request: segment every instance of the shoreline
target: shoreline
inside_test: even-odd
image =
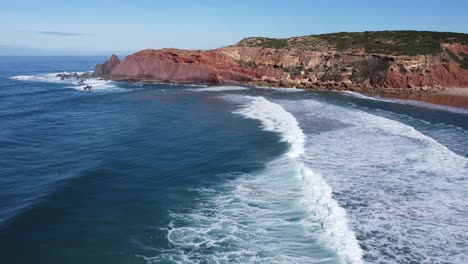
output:
[[[384,98],[405,100],[412,101],[417,101],[427,103],[444,106],[454,107],[462,109],[468,109],[468,88],[453,87],[425,89],[419,88],[408,88],[404,89],[400,88],[390,88],[360,87],[326,86],[319,85],[315,86],[303,86],[299,85],[297,86],[290,83],[271,83],[271,85],[266,86],[264,82],[251,82],[246,85],[244,84],[240,84],[248,87],[251,86],[255,87],[258,86],[269,88],[275,88],[279,87],[300,89],[305,90],[330,91],[340,91],[338,92],[349,91],[372,97],[378,96]]]
[[[377,94],[384,98],[396,99],[417,101],[439,105],[461,108],[462,109],[468,109],[468,88],[445,88],[445,89],[427,93],[407,94],[399,93],[401,94],[387,93],[383,93]]]
[[[360,88],[328,87],[320,87],[322,86],[313,87],[309,86],[305,87],[296,87],[291,84],[285,83],[268,83],[271,85],[265,86],[263,82],[237,82],[215,83],[193,82],[176,82],[168,80],[157,80],[149,78],[144,78],[138,77],[134,78],[122,77],[98,76],[88,73],[79,75],[71,74],[58,75],[58,77],[73,78],[96,78],[106,80],[129,82],[160,83],[179,85],[195,85],[218,86],[224,86],[235,85],[245,87],[255,87],[276,88],[280,87],[288,89],[314,90],[321,91],[350,91],[369,96],[379,96],[385,98],[418,101],[438,105],[454,107],[464,109],[468,109],[468,88],[446,88],[427,90],[413,90],[403,91],[403,89],[392,89],[384,88],[378,93],[375,88]],[[400,90],[403,92],[396,92]]]
[[[257,85],[250,83],[248,85],[240,84],[241,86],[252,87],[277,88],[281,87],[284,88],[307,90],[324,91],[336,91],[341,92],[348,91],[357,93],[366,96],[374,97],[377,96],[384,98],[405,100],[410,101],[417,101],[436,105],[454,107],[462,109],[468,109],[468,88],[453,87],[451,88],[443,88],[427,90],[414,89],[408,90],[392,88],[384,88],[380,91],[376,91],[376,88],[356,87],[347,88],[339,87],[319,87],[321,86],[313,87],[298,87],[287,85],[270,85],[272,86]]]

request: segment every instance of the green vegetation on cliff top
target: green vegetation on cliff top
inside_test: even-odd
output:
[[[373,53],[399,55],[418,55],[435,54],[441,52],[441,43],[457,43],[468,44],[468,34],[444,32],[418,31],[374,31],[372,32],[346,32],[296,37],[284,39],[267,38],[257,37],[244,39],[236,45],[240,46],[261,47],[265,48],[282,49],[288,49],[297,48],[302,50],[321,51],[331,49],[341,51],[349,49],[364,49],[368,53]]]

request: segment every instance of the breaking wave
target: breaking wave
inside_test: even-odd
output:
[[[245,108],[236,112],[248,118],[260,120],[264,130],[280,133],[284,141],[290,144],[290,151],[286,154],[292,159],[291,162],[300,169],[304,187],[303,205],[312,213],[314,219],[319,220],[323,228],[321,236],[324,243],[328,244],[332,248],[344,259],[346,263],[362,263],[362,251],[358,243],[354,233],[349,227],[345,210],[339,206],[337,202],[332,198],[332,190],[320,174],[316,173],[310,168],[303,163],[297,160],[304,152],[305,141],[306,137],[293,115],[285,110],[282,106],[271,102],[262,97],[253,97],[250,104]]]
[[[235,180],[221,186],[210,189],[199,189],[200,197],[195,208],[187,212],[173,212],[171,216],[172,220],[168,227],[167,238],[174,248],[154,257],[144,257],[145,261],[151,262],[172,261],[179,263],[253,263],[362,263],[362,251],[353,232],[349,226],[345,210],[332,198],[332,190],[320,174],[314,172],[299,159],[303,153],[306,138],[295,117],[277,104],[273,103],[262,97],[230,96],[229,100],[243,101],[243,107],[233,113],[259,121],[263,130],[279,134],[282,141],[290,145],[289,151],[277,159],[268,163],[265,170],[247,175],[241,175]]]
[[[115,82],[96,78],[82,78],[85,80],[85,84],[79,84],[81,78],[66,78],[62,80],[57,74],[74,74],[69,72],[58,72],[56,73],[41,74],[29,75],[23,75],[13,76],[9,78],[13,80],[35,82],[42,82],[53,83],[66,84],[65,88],[69,88],[74,89],[79,91],[83,91],[84,85],[90,85],[92,86],[92,91],[124,91],[125,89],[118,87]],[[88,72],[75,72],[78,74],[83,74]]]
[[[369,263],[466,263],[466,246],[468,242],[466,219],[468,211],[465,205],[468,173],[468,159],[455,153],[432,138],[420,132],[413,127],[388,118],[347,107],[343,107],[312,100],[278,102],[288,111],[294,113],[306,131],[314,131],[307,134],[308,138],[303,159],[306,164],[313,164],[316,169],[333,189],[334,196],[345,209],[355,232],[364,251],[364,260]],[[331,129],[317,133],[312,127],[317,121]]]

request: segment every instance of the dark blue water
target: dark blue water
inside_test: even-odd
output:
[[[0,63],[0,263],[287,263],[355,263],[387,261],[391,263],[432,262],[447,259],[452,263],[460,263],[467,258],[466,216],[468,211],[466,203],[468,140],[468,114],[374,100],[335,93],[305,92],[289,92],[281,90],[197,87],[100,81],[94,79],[92,92],[83,92],[75,80],[61,81],[51,73],[91,70],[103,57],[1,57]],[[441,209],[447,217],[433,216]],[[327,185],[332,189],[332,197],[327,198]],[[437,230],[432,238],[424,235],[432,230]],[[388,216],[399,213],[402,219]],[[431,185],[423,185],[432,176]]]

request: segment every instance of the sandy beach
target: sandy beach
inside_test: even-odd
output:
[[[414,94],[381,94],[382,97],[399,99],[410,100],[415,100],[435,104],[451,106],[453,107],[468,108],[468,88],[447,88],[445,89],[434,93]]]

